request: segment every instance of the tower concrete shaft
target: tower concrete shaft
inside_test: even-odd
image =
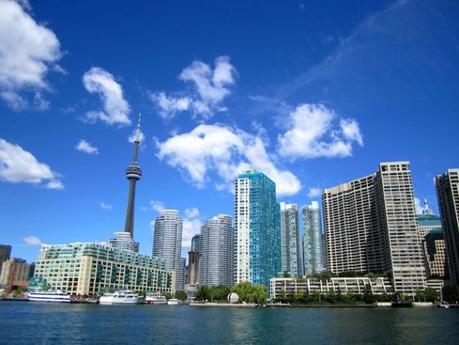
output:
[[[124,231],[130,233],[131,238],[133,238],[134,226],[134,212],[135,200],[136,182],[142,177],[142,172],[140,167],[137,162],[138,158],[138,154],[139,146],[141,139],[140,114],[139,116],[134,144],[134,155],[133,160],[126,170],[126,177],[129,181],[129,190],[128,201]]]

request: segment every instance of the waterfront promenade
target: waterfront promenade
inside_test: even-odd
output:
[[[71,305],[23,303],[3,301],[0,305],[0,343],[5,344],[183,344],[374,344],[456,344],[459,337],[459,309],[411,308],[407,309],[385,308],[356,308],[352,309],[306,308],[195,308],[188,306],[110,306],[69,304]]]

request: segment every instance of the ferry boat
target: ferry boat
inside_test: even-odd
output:
[[[137,304],[142,302],[143,298],[137,294],[129,290],[121,290],[114,293],[109,293],[105,294],[99,299],[99,303],[102,304]]]
[[[27,293],[27,300],[34,302],[49,302],[66,303],[70,303],[71,301],[70,296],[67,294],[61,291],[31,291]]]
[[[150,304],[159,305],[163,305],[167,304],[167,299],[162,295],[158,292],[158,293],[147,294],[147,295],[145,299],[145,303]]]
[[[175,298],[172,298],[168,300],[167,303],[169,305],[176,305],[180,304],[180,301],[179,300]]]

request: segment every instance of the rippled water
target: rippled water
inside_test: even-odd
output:
[[[4,302],[0,303],[0,344],[423,344],[459,344],[459,309],[386,309],[382,308],[362,309],[324,309],[296,308],[292,309],[276,308],[246,309],[230,308],[206,308],[183,306],[153,306],[149,305],[129,306],[112,306],[65,304],[39,304],[23,302]]]

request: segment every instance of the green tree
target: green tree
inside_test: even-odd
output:
[[[239,297],[242,302],[251,303],[262,304],[266,303],[267,297],[267,293],[265,287],[261,285],[255,285],[248,282],[241,282],[233,287],[231,290],[232,291],[238,294]]]
[[[187,299],[187,295],[185,291],[181,290],[182,291],[177,291],[175,294],[175,298],[181,300],[181,301],[185,301]]]

